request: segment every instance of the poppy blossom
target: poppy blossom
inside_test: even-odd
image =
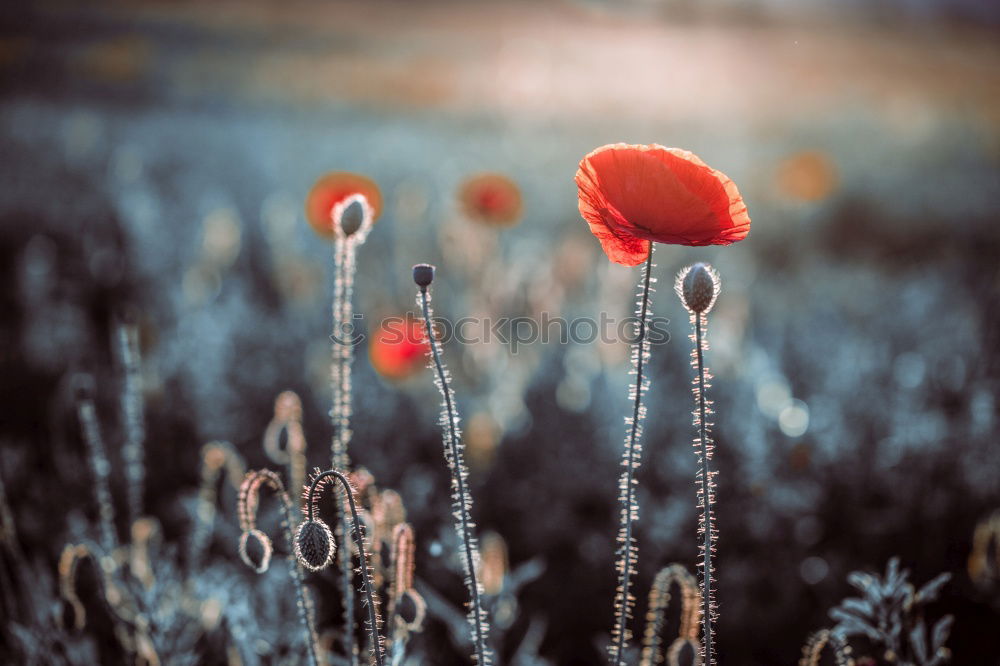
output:
[[[520,217],[522,209],[522,200],[520,190],[514,182],[505,176],[495,173],[484,173],[469,178],[461,186],[459,192],[459,200],[464,212],[469,218],[489,225],[502,226],[510,226],[517,222]]]
[[[346,203],[352,197],[362,196],[369,208],[372,222],[379,216],[382,206],[382,196],[377,184],[365,176],[348,172],[330,172],[321,177],[313,186],[306,198],[305,205],[306,218],[315,231],[321,236],[332,237],[338,235],[333,220],[335,207]]]
[[[579,210],[611,260],[622,265],[637,265],[648,258],[648,241],[692,246],[727,245],[744,239],[749,231],[750,221],[745,204],[732,180],[706,164],[692,152],[655,145],[612,144],[598,148],[582,159],[575,177],[579,192]]]
[[[386,319],[373,334],[369,343],[369,356],[373,366],[380,375],[391,380],[402,380],[412,375],[426,365],[426,359],[429,348],[422,322],[412,317],[403,318]]]

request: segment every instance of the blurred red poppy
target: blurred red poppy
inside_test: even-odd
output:
[[[373,334],[369,342],[369,355],[372,365],[379,374],[390,380],[401,380],[411,376],[426,366],[426,360],[429,347],[422,321],[411,317],[404,318],[392,318],[384,320]]]
[[[648,241],[692,246],[727,245],[743,239],[749,233],[750,221],[746,207],[734,183],[722,173],[711,168],[691,152],[657,145],[611,144],[597,149],[582,159],[575,178],[579,192],[579,210],[611,260],[620,264],[632,266],[643,262],[648,257]]]
[[[459,199],[464,213],[473,220],[495,226],[509,226],[514,224],[520,219],[522,208],[522,200],[520,190],[514,182],[505,176],[495,173],[484,173],[469,178],[460,186]]]
[[[321,177],[313,186],[306,198],[305,211],[308,222],[319,235],[331,238],[335,235],[332,218],[332,213],[335,206],[356,193],[364,196],[372,210],[372,221],[378,218],[382,207],[382,199],[380,191],[376,183],[367,177],[349,172],[330,172]]]

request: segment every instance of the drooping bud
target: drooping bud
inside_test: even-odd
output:
[[[272,555],[272,544],[266,534],[256,529],[242,532],[239,548],[239,554],[244,563],[259,574],[267,571]]]
[[[413,267],[413,278],[415,283],[421,288],[425,288],[431,284],[434,278],[435,271],[435,267],[429,264],[418,264]]]
[[[696,643],[688,638],[680,637],[675,640],[668,650],[667,655],[667,663],[671,666],[701,666],[700,646]]]
[[[720,290],[720,280],[718,274],[711,266],[700,262],[682,270],[678,275],[675,285],[675,290],[681,299],[685,307],[692,313],[701,314],[707,313],[713,307]]]
[[[342,231],[345,236],[351,236],[359,230],[364,222],[365,212],[364,206],[360,200],[353,200],[344,209],[339,221]]]
[[[426,603],[415,589],[411,588],[405,592],[396,603],[396,616],[405,628],[409,631],[420,631],[426,614]]]
[[[331,563],[335,550],[335,544],[333,536],[327,524],[319,519],[305,520],[297,530],[294,543],[294,551],[297,559],[304,567],[312,571],[318,571],[324,569]]]

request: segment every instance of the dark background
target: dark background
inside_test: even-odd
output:
[[[277,393],[290,388],[303,396],[310,465],[328,465],[328,347],[332,252],[304,223],[301,203],[313,180],[331,168],[364,172],[381,185],[386,210],[360,252],[355,305],[369,331],[381,317],[413,311],[412,263],[436,263],[435,306],[442,316],[628,316],[639,271],[610,264],[578,216],[573,175],[580,157],[605,142],[661,143],[691,149],[740,185],[754,222],[749,239],[731,248],[659,248],[653,312],[670,319],[671,342],[654,348],[640,488],[638,610],[656,570],[674,560],[694,569],[697,553],[688,330],[671,278],[684,264],[707,259],[721,271],[723,292],[709,323],[719,478],[719,649],[722,664],[794,664],[807,633],[830,624],[825,611],[851,592],[844,575],[855,569],[879,570],[895,554],[920,582],[946,570],[955,576],[931,615],[955,614],[954,664],[999,664],[998,592],[977,588],[966,573],[973,529],[1000,504],[1000,457],[996,453],[1000,335],[1000,218],[996,208],[1000,154],[1000,13],[987,2],[715,2],[706,3],[108,3],[42,3],[3,10],[0,33],[0,476],[16,530],[3,538],[24,552],[20,569],[5,560],[15,599],[0,649],[15,664],[32,640],[46,663],[120,663],[122,656],[100,611],[82,636],[58,636],[48,627],[61,608],[53,576],[62,545],[92,531],[97,512],[67,385],[73,372],[93,373],[112,464],[120,471],[119,368],[112,349],[113,322],[125,310],[140,314],[148,433],[146,511],[162,524],[161,580],[192,580],[202,598],[220,599],[232,634],[257,637],[261,664],[298,659],[292,594],[278,574],[255,578],[237,560],[233,492],[222,488],[219,525],[205,571],[185,572],[178,551],[188,535],[202,443],[230,440],[252,468],[270,465],[259,444]],[[519,590],[516,620],[501,640],[506,661],[527,636],[551,664],[599,664],[611,623],[616,484],[629,377],[627,344],[528,344],[515,354],[497,343],[445,347],[470,440],[476,520],[507,541],[511,566],[541,562],[542,574]],[[374,373],[363,343],[355,363],[353,459],[402,495],[418,534],[417,576],[457,608],[462,600],[437,421],[437,395],[428,372],[394,384]],[[524,197],[524,219],[510,230],[486,229],[462,214],[454,196],[463,177],[496,170],[516,180]],[[182,642],[164,636],[160,654],[166,663],[224,663],[215,633]],[[465,663],[434,617],[412,648],[429,664]],[[331,577],[313,576],[321,628],[338,628]],[[112,489],[120,506],[125,485],[116,471]]]

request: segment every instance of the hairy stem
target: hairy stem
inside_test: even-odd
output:
[[[332,406],[330,414],[334,433],[331,448],[331,467],[339,469],[350,469],[348,446],[351,436],[350,426],[351,408],[351,364],[353,356],[353,331],[348,328],[351,323],[354,269],[355,245],[352,239],[338,236],[334,243],[335,273],[333,307],[332,361],[331,370]],[[350,548],[342,550],[338,558],[345,629],[343,640],[344,649],[352,666],[357,663],[357,651],[354,638],[355,612],[355,601],[352,581],[353,565]],[[337,503],[338,518],[335,530],[339,537],[347,539],[348,517],[342,505]]]
[[[634,473],[640,462],[641,449],[638,442],[641,434],[641,424],[644,414],[642,399],[646,386],[644,378],[644,363],[648,353],[646,347],[646,323],[649,312],[649,302],[653,253],[653,245],[650,241],[647,260],[645,264],[639,303],[638,337],[633,350],[636,378],[634,389],[632,417],[627,420],[629,427],[622,464],[624,468],[620,484],[621,522],[619,533],[621,553],[619,561],[619,578],[615,604],[615,626],[611,651],[612,662],[617,666],[624,664],[624,653],[629,637],[627,625],[633,603],[630,593],[631,579],[638,553],[633,544],[632,524],[637,517],[638,509],[634,494]]]
[[[318,486],[327,478],[334,477],[340,482],[347,497],[353,526],[353,534],[358,550],[362,575],[363,587],[368,613],[369,631],[374,650],[375,661],[377,666],[383,666],[382,642],[378,632],[379,620],[370,577],[364,541],[363,526],[358,513],[353,491],[349,481],[344,474],[336,470],[328,470],[317,475],[313,480],[309,490],[308,505],[308,520],[313,520],[315,508],[314,495]],[[345,542],[343,550],[349,550]]]
[[[143,403],[140,353],[137,327],[133,324],[120,324],[118,331],[119,352],[124,370],[124,383],[121,400],[125,425],[126,439],[123,454],[127,484],[127,515],[129,526],[143,514],[143,499],[145,475],[144,458],[144,449],[145,427],[143,416]]]
[[[279,476],[270,470],[255,470],[248,472],[239,490],[238,507],[240,526],[244,533],[257,532],[256,517],[259,506],[259,487],[266,484],[279,498],[282,514],[282,528],[288,552],[289,573],[297,593],[297,604],[300,620],[307,634],[310,664],[314,666],[321,666],[318,651],[318,639],[313,620],[313,605],[304,584],[304,577],[301,565],[295,554],[293,533],[295,524],[292,501],[289,497]]]
[[[100,533],[100,547],[107,553],[112,553],[118,545],[118,541],[115,523],[115,515],[109,485],[111,467],[108,459],[98,423],[94,403],[87,397],[79,401],[77,407],[78,416],[88,453],[88,458],[94,479],[94,486],[98,509]]]
[[[698,378],[698,401],[700,464],[700,490],[702,497],[703,544],[702,581],[702,614],[704,653],[703,663],[707,666],[714,664],[712,614],[712,590],[713,574],[712,559],[714,532],[712,508],[713,504],[711,473],[709,469],[709,460],[712,453],[708,433],[705,374],[703,355],[703,314],[694,314],[696,363]]]
[[[457,418],[451,390],[439,347],[433,329],[428,290],[425,285],[420,290],[420,302],[423,313],[426,332],[437,377],[438,385],[444,399],[445,409],[446,456],[452,475],[453,485],[456,493],[455,500],[459,523],[457,527],[463,546],[467,582],[470,598],[470,622],[473,627],[477,664],[483,666],[489,663],[486,642],[486,628],[480,598],[480,593],[476,570],[475,543],[470,515],[472,501],[466,485],[467,470],[464,463],[457,425]]]
[[[298,598],[298,609],[301,621],[307,633],[310,659],[312,666],[320,666],[321,662],[317,653],[318,639],[312,616],[312,603],[304,584],[304,577],[301,565],[295,557],[294,552],[294,537],[292,532],[293,518],[292,504],[288,494],[282,491],[280,495],[283,518],[283,531],[289,554],[288,558],[290,571]]]

